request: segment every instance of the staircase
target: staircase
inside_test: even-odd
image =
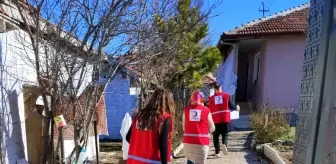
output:
[[[248,102],[237,102],[236,104],[240,106],[240,115],[239,119],[235,120],[231,120],[231,130],[236,131],[250,130],[251,129],[249,123],[249,114],[253,111],[251,110],[249,105]]]
[[[247,102],[235,102],[237,103],[235,104],[240,106],[240,115],[247,115],[251,114],[252,110],[250,107],[249,103]]]

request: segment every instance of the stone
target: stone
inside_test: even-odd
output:
[[[285,140],[282,144],[282,145],[289,146],[294,146],[294,141],[292,140]]]
[[[264,155],[274,163],[277,164],[286,164],[283,159],[279,156],[278,152],[270,146],[266,145],[263,146],[264,154]]]
[[[101,162],[104,163],[108,163],[109,162],[108,159],[102,159]]]
[[[308,16],[309,26],[307,30],[307,34],[305,54],[303,65],[301,83],[301,90],[299,103],[298,118],[296,129],[297,137],[295,145],[293,164],[312,163],[325,163],[321,161],[311,161],[313,155],[323,156],[323,152],[314,153],[311,148],[314,143],[313,140],[317,140],[318,134],[313,127],[315,127],[318,122],[314,121],[328,119],[328,117],[319,119],[315,119],[320,111],[320,107],[311,103],[318,104],[322,103],[329,104],[329,100],[325,102],[323,96],[315,96],[320,94],[320,90],[327,90],[333,88],[325,88],[326,86],[324,81],[328,81],[327,77],[323,77],[324,73],[324,70],[319,68],[323,68],[322,64],[320,65],[324,59],[328,59],[332,56],[325,56],[332,53],[328,52],[328,47],[324,44],[333,44],[327,42],[328,38],[321,37],[321,34],[333,36],[326,29],[334,26],[334,23],[330,23],[330,27],[328,26],[329,16],[333,18],[333,12],[328,11],[332,11],[333,5],[326,5],[332,1],[322,0],[311,0],[310,14]],[[333,70],[334,70],[333,65],[328,65]],[[326,150],[322,146],[321,150]],[[329,70],[329,67],[324,69]],[[325,144],[321,142],[322,145],[327,145]],[[314,97],[318,98],[313,100]],[[327,95],[328,98],[331,95]]]
[[[256,147],[256,151],[258,154],[261,153],[262,149],[263,146],[261,144],[257,144]]]
[[[283,142],[282,140],[276,140],[272,142],[272,145],[275,146],[281,145]]]
[[[252,138],[251,141],[250,148],[253,149],[255,148],[256,143],[256,139],[254,138]]]
[[[110,157],[114,157],[118,154],[115,152],[110,152],[108,153],[108,157],[112,158]]]

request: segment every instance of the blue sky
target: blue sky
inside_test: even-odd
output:
[[[265,13],[265,17],[266,16],[300,5],[305,3],[310,0],[223,0],[223,2],[213,11],[212,15],[215,16],[209,20],[209,32],[212,43],[212,46],[216,44],[221,34],[240,25],[248,22],[255,19],[262,17],[262,13],[258,11],[260,6],[261,9],[261,3],[264,2],[266,10],[268,7],[271,12]],[[211,3],[218,0],[207,0],[207,3]],[[209,5],[207,4],[204,6],[206,7]]]

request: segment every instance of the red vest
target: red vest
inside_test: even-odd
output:
[[[128,155],[127,164],[148,164],[161,163],[160,159],[159,140],[159,131],[157,128],[153,130],[142,130],[137,128],[136,125],[137,119],[137,115],[131,125],[132,131],[132,133],[129,150]],[[167,113],[164,113],[163,117],[157,121],[157,127],[159,127],[163,122],[166,118],[170,119],[170,129],[168,139],[168,162],[172,161],[171,160],[171,151],[172,143],[171,145],[172,129],[172,120],[171,116]]]
[[[229,99],[230,95],[225,93],[219,92],[215,94],[209,98],[209,106],[212,116],[214,123],[230,122],[231,121],[230,114],[229,103]]]
[[[207,107],[200,105],[193,105],[191,106],[187,106],[184,111],[185,117],[185,126],[184,130],[183,143],[194,144],[205,145],[209,145],[210,142],[209,133],[208,114],[209,116],[210,111]]]

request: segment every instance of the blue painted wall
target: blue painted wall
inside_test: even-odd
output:
[[[109,136],[100,136],[100,139],[104,139],[117,140],[122,139],[120,133],[121,124],[126,112],[129,112],[136,108],[137,101],[135,95],[130,95],[130,82],[129,78],[123,78],[121,74],[118,74],[108,85],[105,91],[105,103],[107,118],[107,120]]]

